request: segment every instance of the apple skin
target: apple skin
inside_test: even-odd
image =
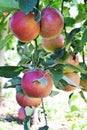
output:
[[[41,103],[41,98],[28,97],[27,95],[21,95],[16,93],[16,100],[19,105],[23,107],[29,106],[30,107],[35,106],[33,107],[38,107]]]
[[[18,11],[11,17],[10,22],[10,28],[13,33],[20,41],[24,42],[28,42],[33,40],[38,36],[40,31],[40,27],[39,23],[35,21],[35,17],[34,14],[30,13],[26,15],[26,14],[20,11]]]
[[[80,75],[79,77],[78,73],[74,73],[70,72],[72,73],[68,73],[64,75],[66,76],[75,83],[75,84],[80,85]],[[76,90],[76,87],[72,86],[73,85],[69,85],[65,87],[64,90],[64,91],[68,92]]]
[[[21,81],[22,89],[25,94],[32,97],[42,97],[40,98],[46,97],[50,94],[53,87],[53,82],[50,75],[46,72],[41,70],[33,70],[35,71],[26,72],[23,77]],[[48,84],[43,84],[40,82],[37,81],[42,78],[45,78],[47,83]]]
[[[25,109],[22,107],[20,109],[19,107],[18,113],[18,117],[20,120],[24,120],[26,117]]]
[[[42,37],[50,39],[53,38],[57,37],[62,31],[64,26],[64,20],[62,15],[59,11],[54,8],[50,7],[45,7],[47,8],[42,9],[41,14],[41,21],[40,22],[41,26],[40,30],[40,34]]]
[[[49,52],[53,52],[58,48],[60,48],[64,46],[64,44],[65,40],[63,35],[61,33],[58,37],[51,39],[42,38],[42,46],[45,50]]]

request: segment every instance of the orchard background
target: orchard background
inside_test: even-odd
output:
[[[61,1],[55,0],[32,0],[34,1],[28,0],[0,0],[0,130],[12,130],[16,129],[27,130],[31,129],[32,130],[36,129],[43,130],[58,130],[62,129],[71,130],[86,130],[87,128],[86,122],[87,118],[87,99],[86,95],[87,87],[87,50],[86,52],[87,47],[86,42],[87,44],[87,4],[86,0],[59,0]],[[51,7],[56,9],[61,12],[64,20],[64,26],[61,33],[64,37],[64,46],[56,48],[54,52],[46,51],[42,45],[42,36],[39,34],[36,38],[32,40],[25,44],[24,41],[20,41],[12,32],[10,25],[10,20],[17,10],[20,10],[27,15],[28,13],[32,12],[34,13],[36,22],[40,23],[41,19],[41,13],[42,9],[47,7]],[[20,107],[17,102],[15,97],[16,93],[16,89],[18,85],[22,85],[20,81],[22,77],[27,71],[31,71],[33,68],[43,70],[50,73],[54,84],[54,86],[49,96],[42,98],[42,102],[37,108],[33,107],[25,107],[26,116],[25,120],[20,120],[18,116],[18,111]],[[46,84],[45,78],[38,80],[39,83]],[[74,89],[67,89],[67,85],[68,87]],[[74,74],[78,75],[76,78]],[[79,83],[76,83],[78,79]],[[73,79],[74,76],[74,81]]]

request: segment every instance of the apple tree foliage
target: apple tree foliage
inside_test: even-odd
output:
[[[81,77],[87,80],[87,64],[86,60],[87,51],[86,53],[87,33],[87,1],[85,0],[32,0],[5,0],[0,0],[0,50],[1,50],[5,47],[8,49],[12,49],[11,46],[14,40],[14,36],[10,30],[9,26],[9,22],[10,18],[14,13],[15,11],[20,10],[27,14],[32,11],[33,12],[34,12],[36,17],[36,21],[40,21],[41,16],[40,15],[42,8],[44,8],[48,6],[53,7],[59,10],[62,14],[64,18],[64,28],[62,32],[65,38],[65,44],[64,48],[60,49],[58,49],[53,53],[46,52],[42,47],[41,44],[41,37],[39,36],[33,41],[30,43],[26,45],[23,43],[17,40],[17,49],[18,53],[21,57],[21,58],[17,66],[11,66],[7,65],[3,66],[0,66],[0,77],[10,78],[6,84],[5,84],[4,88],[14,87],[19,84],[20,84],[20,73],[31,69],[32,68],[39,68],[44,70],[49,71],[52,76],[54,83],[56,88],[60,89],[64,89],[68,84],[70,84],[76,87],[80,87],[74,83],[68,78],[64,75],[63,70],[63,68],[67,68],[75,70],[74,71],[79,73]],[[82,60],[83,61],[80,61],[79,65],[75,67],[75,66],[67,64],[63,64],[63,61],[67,59],[67,57],[69,54],[71,51],[74,57],[75,54],[79,54]],[[6,25],[8,25],[8,32],[4,39],[2,37],[2,32],[5,28]],[[61,64],[56,64],[55,66],[55,60],[62,60]],[[81,93],[82,97],[85,99],[83,95],[83,93]],[[27,117],[25,121],[26,122],[28,122]],[[25,124],[25,128],[27,129],[26,123]],[[27,49],[25,50],[25,45]],[[55,96],[55,92],[53,92],[54,94]]]

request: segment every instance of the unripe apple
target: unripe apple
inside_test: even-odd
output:
[[[10,28],[13,33],[20,41],[24,42],[28,42],[35,39],[38,35],[40,31],[40,27],[39,23],[35,21],[35,17],[34,14],[30,13],[26,15],[24,12],[18,11],[11,17],[10,22]]]
[[[65,43],[64,37],[61,33],[58,37],[51,39],[42,38],[42,46],[45,50],[49,52],[53,52],[58,48],[60,48],[64,46],[64,41]]]
[[[21,86],[22,84],[22,88],[25,94],[32,97],[41,97],[42,98],[48,96],[51,92],[53,86],[53,82],[50,75],[46,72],[41,70],[33,70],[35,71],[30,71],[25,73],[22,79]]]
[[[26,117],[25,109],[22,107],[20,109],[19,107],[18,113],[18,117],[20,120],[24,120]]]
[[[41,14],[41,23],[40,21],[41,25],[41,29],[40,32],[41,36],[45,38],[49,38],[49,39],[57,37],[62,31],[64,26],[64,20],[62,15],[59,11],[54,8],[50,7],[45,7],[47,8],[42,9]]]

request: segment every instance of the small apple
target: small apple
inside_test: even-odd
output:
[[[22,107],[20,109],[19,107],[18,113],[18,117],[20,120],[24,120],[26,117],[25,109]]]
[[[35,17],[34,14],[30,13],[26,15],[24,12],[18,11],[11,17],[10,22],[10,28],[13,33],[20,41],[24,42],[28,42],[34,40],[38,35],[40,31],[40,27],[39,23],[35,21]]]
[[[40,33],[42,37],[50,39],[53,38],[57,37],[62,31],[64,26],[64,20],[62,15],[59,11],[54,8],[50,7],[45,7],[47,8],[42,9],[41,14],[41,18],[40,25],[41,23]]]
[[[64,37],[61,33],[58,37],[51,39],[42,38],[42,46],[45,50],[49,52],[53,52],[58,48],[60,48],[64,46],[64,41],[65,43]]]
[[[26,72],[22,78],[21,84],[22,86],[22,88],[25,94],[32,97],[37,97],[41,98],[46,97],[50,94],[53,87],[53,82],[50,75],[46,72],[41,70],[34,70],[32,71]]]

